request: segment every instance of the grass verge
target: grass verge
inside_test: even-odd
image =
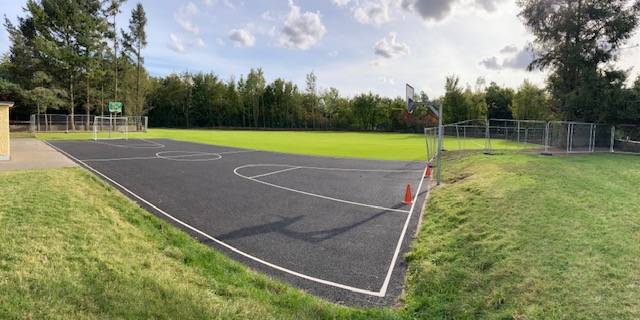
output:
[[[489,318],[542,319],[547,318],[640,319],[640,274],[637,269],[640,264],[640,217],[638,191],[640,187],[640,163],[637,156],[595,154],[572,157],[544,157],[531,155],[473,156],[449,163],[444,175],[444,185],[433,193],[428,203],[422,228],[407,257],[410,265],[404,314],[408,318]]]
[[[0,297],[0,318],[162,318],[185,319],[269,319],[387,318],[395,316],[390,310],[366,310],[352,309],[327,303],[266,277],[255,273],[192,239],[186,234],[141,209],[113,188],[81,168],[0,172]]]

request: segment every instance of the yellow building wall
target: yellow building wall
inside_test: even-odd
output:
[[[9,107],[0,105],[0,160],[9,160],[10,156],[10,152],[9,119]]]

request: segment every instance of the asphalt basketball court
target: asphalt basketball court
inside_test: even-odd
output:
[[[390,304],[401,294],[405,268],[403,257],[415,232],[426,194],[428,179],[423,179],[426,162],[408,161],[389,161],[307,156],[242,149],[162,139],[47,141],[51,146],[113,185],[150,212],[171,222],[206,243],[248,266],[290,283],[309,292],[337,302],[356,305],[377,305]],[[406,185],[411,184],[413,204],[404,204]]]

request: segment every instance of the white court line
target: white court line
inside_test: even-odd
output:
[[[152,157],[141,157],[121,158],[101,159],[88,159],[82,160],[80,161],[89,162],[103,162],[116,161],[135,160],[142,160],[157,159],[161,159],[160,157],[154,156]]]
[[[239,150],[241,151],[237,151],[219,152],[215,153],[221,155],[225,154],[229,154],[246,153],[256,152],[259,150]]]
[[[425,179],[423,176],[415,195],[411,209],[407,211],[408,215],[401,234],[398,241],[397,246],[385,279],[381,288],[378,292],[354,287],[314,277],[291,270],[271,263],[251,255],[231,246],[176,218],[164,211],[145,199],[126,188],[87,164],[45,141],[48,145],[78,162],[91,171],[92,171],[147,205],[175,222],[240,255],[277,270],[311,281],[353,292],[378,297],[384,297],[386,295],[393,271],[393,269],[399,255],[410,220],[413,214],[417,198],[421,191],[422,186]]]
[[[156,153],[156,156],[150,157],[134,157],[128,158],[94,159],[85,159],[80,161],[89,162],[104,162],[115,161],[138,160],[142,160],[159,159],[170,160],[166,158],[187,158],[199,155],[216,155],[231,154],[240,153],[257,152],[254,150],[243,150],[241,151],[234,151],[226,152],[212,153],[200,152],[192,154],[181,155],[166,157],[158,156],[160,152]],[[170,152],[182,152],[180,151],[164,151],[165,153]],[[138,148],[141,149],[152,149],[150,148]]]
[[[239,167],[234,169],[234,173],[240,177],[256,182],[280,189],[305,195],[342,203],[359,206],[371,208],[379,210],[396,212],[405,213],[410,213],[410,211],[383,207],[379,206],[362,203],[346,200],[335,198],[317,194],[299,190],[286,187],[274,184],[259,180],[240,174],[237,170],[248,167],[265,166],[279,166],[277,165],[270,165],[266,164],[264,165],[248,165]],[[298,167],[295,169],[306,168],[311,168],[309,167]],[[369,171],[374,171],[372,170],[366,170]]]
[[[244,252],[211,236],[200,230],[174,217],[140,196],[129,190],[100,172],[62,150],[44,141],[46,143],[53,148],[64,154],[68,157],[78,162],[91,171],[92,171],[127,193],[139,200],[163,215],[188,229],[193,231],[222,246],[240,255],[272,268],[307,280],[338,288],[347,290],[358,293],[379,297],[383,297],[387,294],[385,289],[384,293],[382,290],[377,292],[369,290],[354,287],[314,277],[291,270],[271,263]],[[404,234],[400,237],[403,238]]]
[[[267,176],[284,172],[295,170],[300,168],[302,167],[291,167],[293,168],[285,169],[281,170],[264,174],[251,177],[250,178],[250,179],[254,179]]]
[[[297,168],[317,170],[336,171],[342,171],[365,172],[375,172],[398,173],[424,172],[424,169],[406,170],[396,170],[374,169],[358,169],[340,168],[322,167],[294,166]],[[280,164],[251,164],[243,166],[238,168],[253,167],[262,167],[266,166],[277,167],[293,167],[293,165]]]
[[[133,149],[154,149],[165,148],[165,145],[155,142],[151,141],[141,138],[137,139],[129,139],[125,141],[141,140],[154,145],[156,146],[143,146],[137,145],[139,146],[133,145],[134,146],[128,145],[123,145],[113,144],[101,141],[94,141],[92,140],[89,142],[101,144],[114,147]]]
[[[395,252],[382,287],[381,286],[380,292],[385,295],[389,285],[393,271],[393,268],[396,262],[401,250],[403,241],[407,231],[411,217],[412,217],[415,206],[416,205],[418,196],[420,193],[425,178],[423,174],[419,185],[414,197],[412,205],[404,225],[403,230],[397,244]]]

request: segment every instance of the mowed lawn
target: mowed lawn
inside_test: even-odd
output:
[[[640,156],[608,154],[595,154],[575,156],[519,155],[477,155],[446,163],[443,185],[432,193],[425,210],[423,225],[407,259],[410,267],[406,284],[408,291],[404,314],[411,318],[429,319],[433,318],[598,319],[640,319]]]
[[[278,282],[249,271],[145,212],[108,185],[81,169],[38,170],[0,173],[0,286],[0,314],[12,318],[141,318],[193,318],[316,319],[391,318],[426,319],[459,318],[479,319],[601,318],[640,319],[640,216],[638,192],[640,188],[640,157],[612,154],[548,157],[537,155],[506,154],[489,156],[480,154],[444,163],[443,186],[432,191],[418,236],[405,260],[409,263],[406,292],[397,306],[379,309],[362,309],[337,306],[309,296]],[[420,135],[406,135],[405,141],[415,141],[415,153],[392,154],[384,143],[366,148],[396,159],[424,159],[424,138]],[[187,140],[196,131],[154,130],[147,135]],[[352,157],[377,157],[345,143],[343,152]],[[298,153],[328,148],[309,141]],[[280,147],[273,141],[274,151],[297,152],[294,146]],[[253,132],[258,136],[239,140],[247,141],[265,139],[265,132]],[[367,136],[363,133],[340,135],[335,133],[335,138]],[[261,148],[241,144],[237,147],[265,149],[267,142]],[[370,134],[378,141],[385,134]],[[403,134],[390,134],[401,142]]]
[[[355,132],[336,132],[276,131],[230,130],[211,130],[193,129],[189,130],[169,129],[158,129],[152,128],[145,133],[139,132],[128,132],[128,137],[133,139],[138,138],[150,139],[157,138],[164,138],[218,145],[289,153],[354,158],[365,158],[389,160],[427,160],[426,147],[427,141],[424,134],[377,133]],[[445,136],[443,148],[448,151],[453,152],[461,150],[468,150],[475,151],[484,149],[486,142],[484,138],[459,138],[452,136]],[[511,140],[492,139],[492,146],[494,150],[515,150],[525,148],[542,148],[544,147],[530,144],[519,144]],[[92,139],[92,133],[38,133],[36,138],[45,140],[50,139]],[[429,140],[432,150],[437,150],[437,146],[432,146],[438,142],[430,136]]]
[[[243,148],[281,152],[313,155],[358,158],[367,158],[391,160],[426,160],[425,136],[420,134],[378,133],[329,132],[279,131],[223,130],[188,130],[166,129],[149,129],[147,133],[130,132],[128,138],[142,138],[146,139],[163,138]],[[92,133],[44,133],[36,135],[38,139],[92,139]]]

